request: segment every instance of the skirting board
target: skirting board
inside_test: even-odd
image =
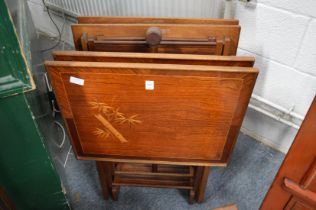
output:
[[[285,154],[287,153],[293,141],[298,130],[294,128],[284,124],[278,121],[267,116],[252,109],[248,109],[243,123],[242,125],[241,132],[245,134],[268,146],[273,148]]]
[[[252,131],[245,129],[247,128],[242,127],[240,131],[244,134],[251,137],[256,140],[263,144],[268,146],[272,148],[285,154],[286,154],[288,150],[289,149],[284,146],[280,146],[282,145],[277,144],[272,140],[271,140],[259,135]]]

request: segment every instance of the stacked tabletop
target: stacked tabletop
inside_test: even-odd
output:
[[[203,201],[209,166],[226,166],[232,152],[259,70],[253,68],[254,58],[250,57],[235,56],[238,43],[240,28],[237,20],[208,19],[132,18],[128,17],[78,17],[79,24],[72,25],[75,46],[78,51],[62,51],[54,52],[54,60],[45,63],[75,152],[78,159],[96,160],[104,195],[107,199],[111,193],[113,199],[117,199],[120,187],[124,185],[179,188],[189,190],[189,201]]]

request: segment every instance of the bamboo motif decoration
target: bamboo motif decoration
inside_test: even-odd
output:
[[[114,127],[112,123],[123,124],[128,124],[129,126],[130,127],[136,124],[139,124],[143,122],[137,119],[136,119],[138,115],[136,114],[129,117],[126,117],[123,113],[119,112],[119,108],[116,109],[110,106],[105,103],[93,102],[88,103],[91,105],[92,109],[98,110],[98,114],[93,115],[103,126],[103,128],[96,128],[93,133],[97,136],[105,139],[109,137],[114,137],[120,141],[121,143],[125,143],[128,142],[124,136]]]

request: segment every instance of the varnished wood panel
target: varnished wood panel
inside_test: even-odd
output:
[[[316,135],[316,96],[296,136],[294,141],[281,166],[260,208],[262,210],[306,210],[316,209]]]
[[[198,65],[230,66],[252,67],[255,61],[254,57],[242,56],[220,56],[198,55],[174,54],[145,53],[127,53],[105,52],[76,51],[54,51],[53,54],[54,59],[60,61],[76,61],[99,62],[108,62],[143,63],[150,63],[173,64]]]
[[[158,52],[186,53],[209,54],[217,54],[222,55],[225,51],[225,55],[235,55],[238,44],[240,30],[240,26],[236,25],[210,25],[162,24],[154,24],[161,32],[161,38],[162,42],[169,43],[171,44],[166,44],[161,49],[158,45]],[[89,48],[101,51],[113,51],[122,50],[126,52],[140,52],[138,51],[146,52],[153,49],[145,47],[147,46],[143,44],[143,41],[138,41],[136,40],[145,40],[147,31],[153,26],[150,24],[74,24],[72,28],[74,43],[77,50],[83,50],[81,36],[86,33]],[[209,42],[206,40],[214,40],[214,44],[216,45],[214,49],[218,49],[218,44],[222,43],[223,47],[221,52],[210,51],[209,53],[204,49],[206,45],[204,42]],[[134,44],[130,44],[124,45],[125,44],[115,45],[118,41],[114,41],[112,45],[107,40],[121,40],[118,42],[122,44],[122,40],[134,40]],[[187,46],[181,44],[181,40],[185,43],[193,42]],[[109,49],[102,47],[102,43],[107,43],[105,46]],[[200,45],[192,43],[194,42],[202,42]],[[230,49],[224,49],[226,45]],[[95,45],[96,42],[99,42],[98,46]],[[207,47],[207,50],[214,48]],[[88,42],[91,38],[93,41]],[[225,44],[228,39],[229,43]],[[141,44],[135,44],[138,42]]]
[[[161,44],[157,44],[156,46],[150,46],[145,39],[140,41],[112,40],[102,39],[96,40],[90,37],[87,41],[87,45],[85,48],[82,44],[84,42],[81,42],[81,45],[82,50],[94,51],[103,52],[128,52],[151,53],[163,53],[186,54],[209,55],[223,55],[224,47],[223,41],[222,39],[218,41],[210,42],[206,40],[201,42],[201,44],[197,43],[193,40],[189,40],[189,42],[173,41],[161,41]]]
[[[235,19],[222,19],[200,18],[178,18],[156,17],[132,17],[124,16],[126,17],[110,16],[78,16],[77,19],[79,24],[134,24],[138,23],[151,24],[202,24],[225,25],[238,25],[239,21]]]
[[[152,162],[156,160],[168,163],[185,163],[191,165],[211,165],[215,163],[226,163],[233,145],[237,137],[242,120],[253,88],[258,71],[252,68],[240,67],[213,67],[194,65],[184,65],[125,63],[104,63],[53,61],[45,64],[52,82],[54,90],[64,118],[68,125],[72,121],[74,125],[69,126],[73,142],[77,155],[82,158],[98,158],[105,160],[123,160],[127,162],[132,159]],[[70,76],[85,80],[83,86],[69,83]],[[145,80],[155,81],[155,90],[145,90]]]
[[[118,163],[116,166],[115,174],[119,174],[138,175],[148,175],[152,174],[155,176],[159,175],[160,176],[174,176],[187,177],[191,177],[193,176],[191,168],[194,168],[191,166],[187,166],[167,165],[157,165],[157,169],[153,172],[152,164],[138,164],[122,163]]]
[[[229,204],[231,205],[227,205],[222,207],[211,209],[214,210],[238,210],[238,209],[237,205],[233,204]]]

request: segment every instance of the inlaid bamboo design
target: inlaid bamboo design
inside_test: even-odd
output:
[[[123,143],[128,142],[122,134],[113,127],[109,121],[104,118],[101,114],[96,114],[98,115],[94,115],[105,127],[107,130],[119,140]]]
[[[117,139],[122,143],[124,143],[128,142],[124,136],[113,126],[113,123],[122,124],[128,124],[130,128],[134,125],[142,123],[143,122],[135,118],[139,117],[137,116],[139,115],[135,114],[129,117],[127,117],[122,113],[119,110],[119,108],[114,108],[110,106],[105,103],[95,102],[90,102],[89,104],[91,105],[92,109],[98,110],[98,114],[93,115],[103,126],[103,128],[96,128],[93,133],[99,137],[106,139],[110,137],[113,137]]]

